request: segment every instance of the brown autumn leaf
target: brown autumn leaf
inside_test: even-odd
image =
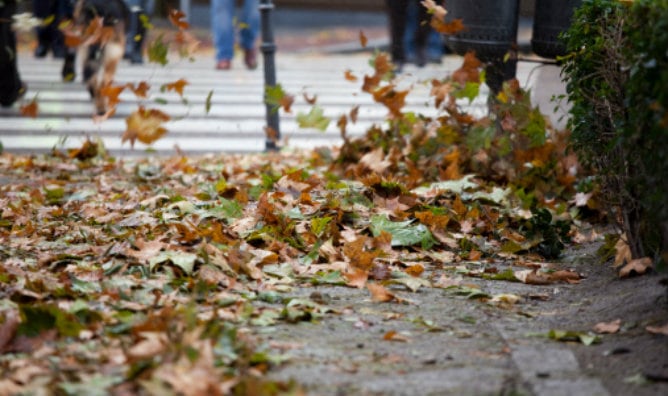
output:
[[[467,82],[476,83],[480,82],[480,69],[482,66],[482,62],[476,57],[474,52],[470,51],[465,54],[463,62],[459,69],[455,70],[451,75],[451,79],[456,82],[461,86],[465,86]]]
[[[347,69],[344,73],[344,77],[347,81],[354,82],[358,81],[358,77],[354,75],[350,69]]]
[[[184,79],[182,78],[178,80],[170,83],[165,84],[161,86],[161,90],[163,89],[169,92],[173,91],[177,92],[180,96],[183,96],[183,91],[185,86],[190,84]]]
[[[308,104],[312,105],[316,104],[317,100],[317,96],[315,93],[313,96],[309,96],[305,91],[303,94],[304,101],[305,100]]]
[[[619,274],[619,278],[625,278],[630,276],[634,274],[641,275],[645,273],[649,270],[653,268],[653,262],[651,258],[647,257],[644,257],[639,259],[635,259],[630,261],[620,269]]]
[[[409,342],[410,340],[409,338],[397,332],[397,331],[392,330],[387,332],[383,335],[383,340],[387,341],[404,342]]]
[[[351,109],[349,113],[349,117],[352,123],[354,124],[356,123],[358,119],[359,109],[359,105],[356,105]]]
[[[399,118],[401,117],[401,111],[405,105],[405,100],[410,90],[397,91],[393,85],[387,85],[377,89],[373,93],[373,97],[376,102],[381,103],[389,110],[392,116]]]
[[[668,323],[665,324],[661,326],[646,326],[645,328],[649,333],[668,336]]]
[[[337,127],[339,128],[342,139],[346,140],[347,138],[347,125],[348,121],[346,115],[342,114],[337,121]]]
[[[612,334],[616,333],[620,330],[621,326],[621,319],[617,319],[610,322],[601,322],[596,324],[593,328],[594,332],[601,334]]]
[[[632,261],[633,259],[630,247],[627,242],[627,239],[624,233],[618,240],[615,245],[615,252],[614,267],[619,267],[627,263]]]
[[[442,82],[434,78],[431,82],[432,87],[431,90],[430,95],[434,98],[436,107],[440,107],[441,105],[446,99],[450,98],[450,94],[453,89],[452,85],[448,81]]]
[[[68,156],[71,158],[75,158],[81,161],[84,161],[96,157],[98,154],[98,144],[94,142],[87,138],[82,145],[78,148],[74,149],[70,149],[68,152]]]
[[[373,283],[367,283],[367,289],[371,292],[372,296],[372,300],[376,302],[388,302],[396,299],[397,297],[383,286],[379,284]]]
[[[107,99],[107,102],[110,108],[115,108],[120,101],[120,95],[126,87],[126,85],[117,85],[109,84],[104,86],[100,90],[100,96],[101,96]]]
[[[161,111],[156,109],[147,109],[142,106],[138,106],[140,107],[126,118],[126,130],[122,137],[122,143],[128,140],[133,148],[136,140],[148,145],[160,139],[168,130],[161,125],[170,120],[169,116]]]
[[[415,277],[419,277],[424,271],[425,269],[423,265],[421,264],[415,264],[406,268],[405,271],[408,274]]]
[[[361,289],[365,286],[368,279],[369,275],[368,271],[359,268],[351,267],[342,275],[346,280],[346,284],[349,286]]]
[[[176,27],[177,29],[182,30],[188,29],[190,25],[185,19],[186,15],[183,11],[175,9],[170,9],[169,11],[168,18],[172,25]]]
[[[458,18],[453,20],[449,22],[445,22],[443,19],[432,18],[430,22],[430,26],[436,31],[443,34],[452,35],[456,34],[466,29],[462,19]]]
[[[35,97],[29,102],[20,106],[20,111],[21,115],[29,117],[36,118],[38,114],[39,106],[37,101],[37,97]]]
[[[369,238],[365,236],[360,236],[354,240],[349,242],[345,242],[343,246],[342,252],[348,259],[352,266],[363,270],[367,270],[371,268],[375,260],[380,254],[380,252],[373,250],[366,250],[365,245]]]
[[[3,313],[2,321],[0,323],[0,353],[2,353],[12,340],[20,323],[20,317],[18,311],[11,309],[13,310],[8,310]]]
[[[127,83],[126,86],[129,89],[139,98],[147,98],[148,96],[148,90],[150,89],[150,85],[144,81],[142,81],[135,85],[131,83]]]
[[[387,160],[382,147],[378,147],[378,148],[365,154],[358,162],[363,165],[370,170],[376,173],[381,174],[385,172],[392,164],[391,161]]]
[[[368,42],[368,38],[366,36],[363,31],[360,30],[359,34],[359,38],[360,44],[362,48],[366,48]]]

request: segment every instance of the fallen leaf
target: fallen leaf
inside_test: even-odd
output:
[[[383,339],[383,340],[388,341],[407,342],[411,340],[407,337],[397,332],[398,331],[391,330],[384,334]]]
[[[611,322],[601,322],[596,324],[593,328],[594,331],[599,334],[613,334],[618,332],[621,326],[621,319],[617,319]]]
[[[661,326],[646,326],[645,330],[652,334],[663,335],[668,336],[668,323],[665,324]]]
[[[619,278],[625,278],[635,274],[639,275],[643,274],[653,267],[653,261],[648,257],[643,257],[645,258],[635,259],[630,261],[620,269],[619,274]]]
[[[621,235],[619,239],[615,245],[615,249],[616,255],[615,253],[614,267],[618,267],[623,265],[625,263],[629,262],[633,260],[631,250],[628,244],[627,244],[625,235]]]
[[[392,293],[388,291],[385,287],[379,284],[373,283],[368,283],[367,286],[368,290],[372,293],[372,300],[378,302],[388,302],[396,299],[396,296]]]

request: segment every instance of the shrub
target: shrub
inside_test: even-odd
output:
[[[582,5],[575,13],[572,25],[564,35],[569,53],[564,59],[563,75],[572,109],[569,127],[572,131],[572,145],[582,162],[592,167],[598,174],[604,196],[635,258],[650,256],[656,259],[668,260],[668,207],[666,201],[668,183],[668,91],[668,0],[643,0],[621,2],[614,0],[584,0]]]

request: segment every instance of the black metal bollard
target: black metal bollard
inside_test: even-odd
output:
[[[262,36],[261,50],[263,54],[263,62],[265,87],[272,87],[276,86],[276,77],[275,58],[276,46],[274,41],[273,28],[271,18],[271,14],[274,8],[271,0],[261,0],[259,7],[261,15],[261,38]],[[273,130],[274,136],[270,136],[268,131],[265,143],[265,151],[275,151],[279,149],[276,143],[280,138],[279,114],[275,107],[267,102],[266,93],[265,95],[266,117],[267,127]]]

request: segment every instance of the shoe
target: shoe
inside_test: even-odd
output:
[[[10,95],[0,98],[0,106],[5,107],[9,107],[24,97],[26,93],[28,88],[25,82],[21,81],[18,88]]]
[[[251,70],[252,70],[256,69],[258,65],[256,51],[255,49],[248,49],[244,50],[244,62],[247,68]]]
[[[34,56],[37,58],[42,58],[46,57],[49,47],[43,44],[39,44],[36,48],[34,52]]]
[[[216,69],[219,70],[230,70],[231,68],[231,62],[230,60],[222,59],[224,60],[219,60],[216,65]]]

